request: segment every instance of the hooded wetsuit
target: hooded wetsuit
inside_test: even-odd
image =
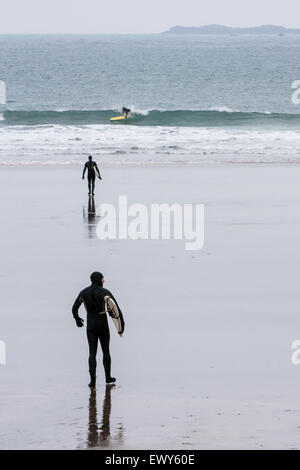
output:
[[[88,160],[85,164],[83,172],[83,178],[87,169],[88,173],[88,184],[89,194],[94,194],[95,184],[96,171],[98,172],[99,178],[101,178],[99,170],[97,164],[92,160]]]
[[[72,308],[73,317],[77,320],[79,319],[78,310],[82,303],[84,303],[87,313],[87,335],[89,346],[89,370],[92,378],[96,377],[96,358],[98,343],[98,339],[100,342],[103,354],[103,362],[106,378],[109,378],[111,373],[111,360],[109,348],[110,334],[106,313],[100,314],[98,312],[104,312],[105,308],[104,296],[108,295],[115,301],[118,307],[119,311],[121,311],[116,300],[113,296],[110,291],[102,287],[102,277],[100,273],[92,273],[91,278],[92,284],[80,292]],[[123,323],[123,331],[124,329],[124,321]]]

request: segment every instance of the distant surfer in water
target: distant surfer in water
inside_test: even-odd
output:
[[[82,327],[84,323],[83,319],[79,317],[78,312],[80,306],[83,302],[87,313],[87,335],[89,346],[89,370],[91,380],[89,386],[93,389],[96,385],[96,368],[97,364],[96,359],[98,344],[99,339],[103,354],[103,363],[106,379],[106,383],[110,384],[115,382],[117,378],[111,377],[111,360],[109,346],[110,338],[110,334],[105,307],[104,297],[107,295],[113,299],[119,310],[122,321],[122,334],[124,330],[124,322],[122,313],[116,301],[111,292],[103,287],[104,279],[103,275],[99,272],[95,272],[90,275],[91,285],[80,292],[74,303],[72,310],[73,316],[78,327]]]
[[[96,173],[96,171],[99,178],[100,179],[102,179],[97,165],[92,159],[92,156],[90,155],[88,160],[85,164],[82,177],[83,180],[85,176],[85,172],[88,171],[88,183],[89,195],[94,195]]]
[[[126,120],[128,116],[128,115],[131,111],[129,108],[123,107],[122,111],[123,115],[125,115]]]

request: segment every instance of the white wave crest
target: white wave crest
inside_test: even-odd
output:
[[[54,125],[50,126],[14,126],[0,127],[0,164],[20,164],[24,165],[57,164],[61,165],[76,164],[81,164],[91,152],[100,163],[115,163],[119,164],[136,163],[170,163],[179,161],[189,163],[214,162],[279,162],[300,162],[300,138],[297,131],[268,129],[263,130],[227,129],[183,127],[159,127],[146,126],[137,128],[136,126],[115,126],[107,125],[71,126]]]
[[[207,110],[211,111],[224,112],[230,113],[239,112],[240,112],[239,110],[235,110],[235,111],[229,107],[227,106],[217,106],[215,107],[211,107]]]

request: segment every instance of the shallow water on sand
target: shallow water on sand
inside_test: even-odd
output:
[[[214,167],[196,166],[152,167],[103,167],[103,181],[96,187],[95,206],[102,202],[116,202],[119,194],[128,195],[129,202],[203,202],[205,206],[205,246],[200,252],[184,251],[184,241],[99,241],[95,235],[97,218],[88,204],[86,182],[82,183],[78,169],[3,168],[0,175],[1,219],[2,231],[0,285],[2,302],[0,339],[7,344],[7,365],[0,365],[1,395],[0,448],[116,448],[297,448],[300,419],[298,400],[298,368],[291,363],[291,342],[299,337],[299,293],[297,275],[300,258],[298,247],[300,227],[300,191],[299,186],[300,166],[229,165]],[[95,395],[88,390],[87,343],[84,330],[76,328],[71,315],[71,306],[79,290],[88,284],[89,274],[94,270],[104,271],[107,286],[116,296],[124,312],[127,332],[121,339],[111,327],[112,372],[118,379],[116,387],[105,387],[100,354],[98,358],[98,386]]]

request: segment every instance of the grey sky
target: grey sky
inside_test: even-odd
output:
[[[1,12],[0,33],[142,33],[161,32],[175,25],[196,26],[213,23],[224,24],[230,26],[254,26],[267,23],[281,25],[294,28],[300,28],[300,0],[164,0],[21,0],[0,0]]]

